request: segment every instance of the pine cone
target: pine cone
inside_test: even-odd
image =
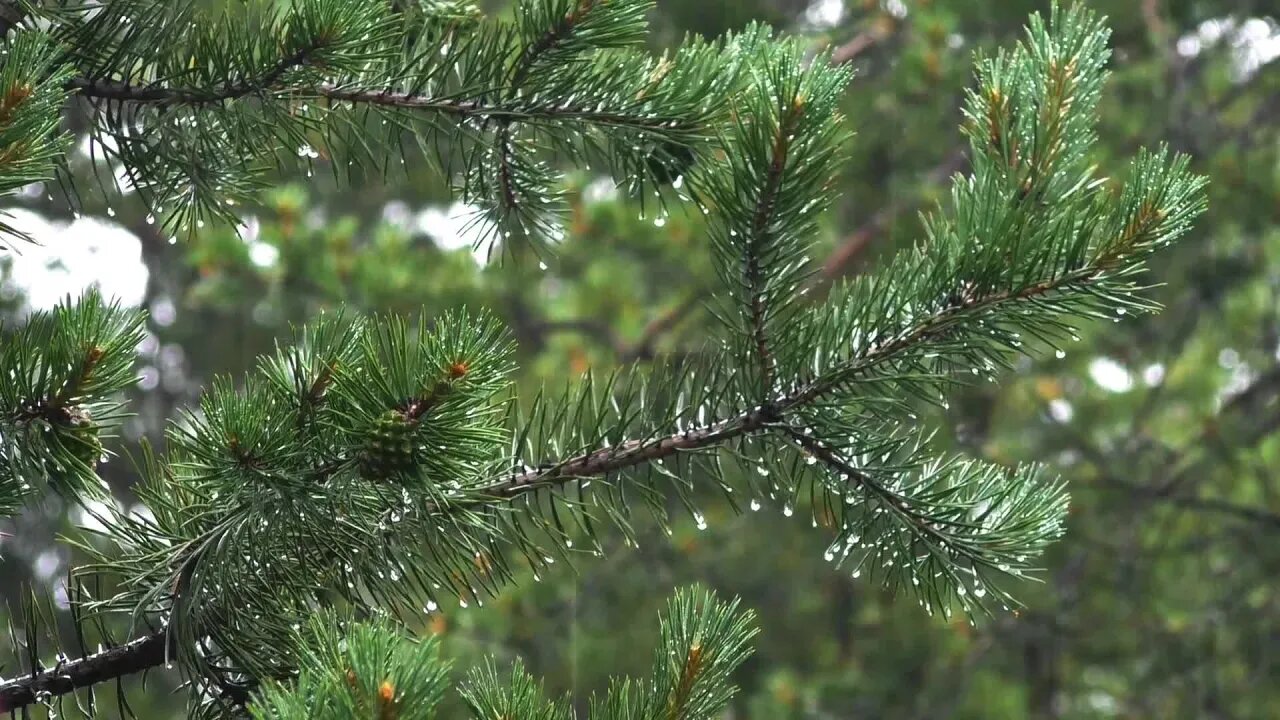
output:
[[[385,479],[395,474],[411,471],[416,464],[412,436],[416,422],[408,418],[399,410],[389,410],[381,416],[375,424],[360,456],[360,469],[363,476],[372,479]]]
[[[87,409],[77,408],[67,411],[67,423],[56,425],[59,440],[64,448],[91,469],[95,469],[101,456],[103,447],[99,435],[100,428],[92,419]]]

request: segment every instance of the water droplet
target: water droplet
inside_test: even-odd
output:
[[[1060,349],[1059,349],[1055,352],[1055,356],[1059,359],[1061,359],[1065,358],[1066,354],[1064,350]]]
[[[756,499],[752,499],[750,503],[750,509],[753,511],[759,511],[761,507],[761,503]]]
[[[793,507],[786,505],[783,510],[783,514],[787,517],[791,517],[794,513]]]

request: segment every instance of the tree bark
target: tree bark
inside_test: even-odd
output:
[[[76,690],[144,670],[164,663],[172,644],[166,631],[161,629],[135,639],[127,643],[72,661],[61,663],[52,668],[41,670],[0,683],[0,712],[12,712],[39,702],[48,697],[68,694]]]

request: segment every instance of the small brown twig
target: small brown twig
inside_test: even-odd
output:
[[[874,213],[867,221],[847,235],[829,256],[814,280],[817,285],[829,284],[849,274],[851,268],[870,246],[872,241],[884,233],[891,223],[908,211],[919,207],[924,198],[922,193],[907,202],[892,202]],[[938,184],[963,168],[966,162],[966,155],[962,148],[957,148],[926,174],[923,184],[927,187]]]

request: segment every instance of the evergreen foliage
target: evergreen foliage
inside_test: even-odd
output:
[[[402,629],[389,621],[341,622],[331,613],[321,613],[294,637],[298,667],[298,679],[291,684],[269,683],[248,710],[255,720],[327,719],[365,717],[416,720],[436,717],[436,707],[447,689],[449,664],[442,660],[434,637],[418,642],[404,634]],[[728,678],[749,653],[745,645],[753,634],[751,612],[740,609],[737,602],[719,602],[710,593],[694,588],[676,593],[661,619],[662,641],[655,653],[652,675],[643,683],[628,678],[614,683],[605,697],[592,702],[591,717],[618,720],[674,720],[715,717],[733,693]],[[529,718],[533,720],[566,720],[572,716],[568,704],[547,699],[539,683],[517,662],[505,679],[492,664],[471,670],[459,690],[477,720],[492,718]]]
[[[1011,468],[936,453],[917,421],[918,403],[939,403],[967,377],[991,378],[1020,352],[1059,345],[1081,320],[1154,310],[1138,283],[1146,257],[1184,233],[1203,206],[1202,181],[1166,151],[1142,152],[1122,183],[1096,176],[1089,163],[1094,109],[1104,74],[1106,29],[1090,11],[1054,9],[1048,21],[1033,17],[1023,44],[980,62],[964,115],[974,166],[927,222],[927,238],[878,272],[840,285],[821,303],[807,302],[814,270],[807,254],[849,137],[835,108],[850,73],[759,26],[717,41],[690,40],[669,58],[639,51],[646,1],[527,0],[509,22],[478,19],[460,2],[420,6],[329,0],[245,4],[209,20],[195,3],[122,0],[89,13],[36,4],[9,47],[60,47],[60,63],[24,49],[31,73],[4,77],[0,99],[32,85],[31,133],[47,136],[62,93],[73,91],[94,106],[97,138],[173,229],[228,215],[228,203],[250,201],[274,166],[320,150],[361,171],[385,172],[406,138],[456,173],[462,197],[481,206],[507,239],[555,239],[556,160],[603,163],[639,197],[668,182],[677,200],[706,216],[724,290],[715,307],[723,329],[701,356],[593,376],[527,401],[514,392],[512,344],[503,327],[483,313],[364,318],[333,312],[302,328],[240,384],[223,377],[168,431],[165,451],[140,458],[140,495],[151,515],[116,512],[103,519],[102,537],[76,542],[93,559],[76,572],[110,588],[85,609],[132,617],[145,651],[176,662],[201,692],[205,714],[242,706],[261,690],[258,717],[408,715],[440,695],[445,677],[431,645],[406,646],[389,620],[346,626],[324,613],[299,645],[299,622],[327,608],[412,619],[451,601],[481,604],[510,581],[517,561],[544,573],[556,560],[603,552],[598,536],[609,525],[627,534],[640,505],[666,523],[665,498],[676,496],[699,518],[694,488],[715,484],[733,506],[771,498],[791,513],[803,503],[834,533],[827,556],[915,596],[929,611],[979,613],[1013,605],[1012,581],[1034,575],[1037,555],[1062,532],[1065,489],[1037,466]],[[14,510],[36,476],[72,499],[94,492],[98,431],[120,415],[113,394],[127,383],[140,320],[92,295],[28,323],[3,350],[0,380],[2,509]],[[652,679],[620,683],[593,708],[604,718],[706,718],[724,704],[751,631],[735,607],[686,593],[669,608]],[[564,716],[519,669],[508,683],[493,668],[474,673],[463,693],[477,715]],[[34,703],[42,677],[0,683],[0,708]],[[3,171],[26,183],[44,168],[26,162]]]
[[[74,303],[69,301],[51,313],[35,313],[22,327],[6,335],[0,355],[0,429],[0,514],[16,513],[23,501],[48,486],[68,499],[100,497],[105,490],[94,470],[102,451],[102,436],[114,430],[125,409],[112,395],[136,381],[133,372],[134,352],[141,339],[141,315],[106,302],[97,292],[91,292]]]

